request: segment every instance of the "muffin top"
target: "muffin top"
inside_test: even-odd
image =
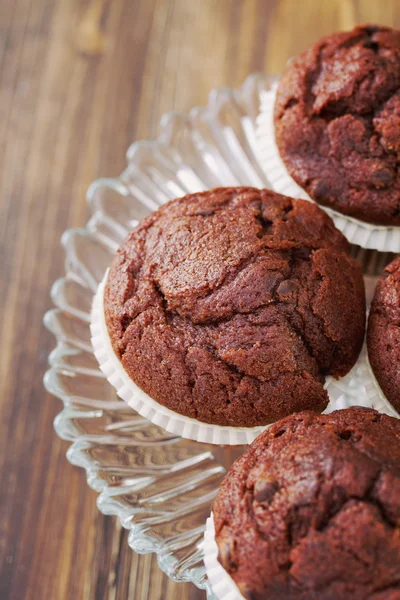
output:
[[[352,408],[325,415],[305,412],[290,416],[263,432],[233,465],[222,483],[214,505],[214,519],[220,562],[233,578],[244,596],[250,600],[271,600],[285,598],[307,600],[398,600],[400,591],[400,421],[367,408]]]
[[[400,141],[400,32],[386,27],[362,26],[348,32],[337,33],[326,37],[311,46],[290,63],[280,82],[276,98],[274,119],[276,140],[282,158],[291,176],[316,201],[351,216],[377,224],[400,225],[400,184],[399,163]]]
[[[364,291],[361,269],[358,263],[347,255],[348,243],[326,214],[310,202],[292,200],[269,191],[250,188],[221,188],[172,201],[145,219],[120,248],[110,269],[104,296],[106,322],[113,347],[130,377],[155,400],[174,411],[209,423],[247,427],[266,424],[293,412],[305,409],[323,410],[327,404],[327,394],[323,386],[325,374],[343,375],[352,367],[360,350],[365,326]]]
[[[376,377],[386,397],[399,413],[400,411],[400,256],[385,267],[384,272],[377,285],[371,307],[368,324],[367,344],[370,363]]]

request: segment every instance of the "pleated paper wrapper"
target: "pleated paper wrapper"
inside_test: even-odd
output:
[[[210,517],[207,519],[205,532],[203,549],[204,553],[204,561],[208,578],[214,593],[218,600],[245,600],[244,596],[240,593],[239,589],[231,577],[218,561],[218,549],[215,537],[215,532],[213,514],[211,513]]]

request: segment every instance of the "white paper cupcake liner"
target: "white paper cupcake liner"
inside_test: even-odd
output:
[[[207,520],[205,532],[203,549],[204,553],[204,561],[208,578],[214,593],[218,600],[245,600],[239,589],[231,577],[218,561],[218,547],[215,538],[215,532],[213,514],[212,512],[210,516]]]
[[[274,191],[295,198],[300,198],[313,201],[310,197],[290,176],[280,156],[275,140],[273,117],[277,83],[268,91],[262,91],[260,113],[257,119],[257,138],[259,149],[259,156],[261,164]],[[338,229],[343,233],[350,243],[358,245],[364,248],[396,253],[400,253],[400,227],[390,227],[370,224],[342,214],[330,208],[319,205],[325,212],[330,215]]]
[[[222,445],[239,445],[251,443],[267,426],[262,426],[247,428],[222,426],[204,423],[193,418],[187,417],[174,412],[158,403],[136,385],[125,371],[119,359],[114,352],[105,322],[103,298],[108,271],[99,285],[93,301],[91,320],[91,339],[94,352],[100,368],[119,396],[141,415],[170,433],[186,438],[201,442]],[[339,380],[334,379],[328,375],[324,386],[328,393],[329,403],[326,412],[348,407],[354,402],[353,398],[365,394],[363,385],[357,377],[357,364],[349,374]]]

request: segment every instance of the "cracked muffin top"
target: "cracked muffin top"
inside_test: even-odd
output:
[[[367,340],[369,360],[375,376],[386,397],[400,414],[400,256],[385,267],[384,272],[377,285],[369,314]]]
[[[363,339],[365,323],[364,287],[360,265],[347,254],[349,245],[328,216],[313,203],[293,200],[270,191],[250,188],[220,188],[171,201],[144,220],[119,249],[109,272],[104,299],[106,324],[114,350],[133,381],[155,400],[172,410],[208,423],[246,427],[267,424],[293,412],[308,409],[323,411],[328,401],[324,385],[325,375],[340,376],[346,374],[356,361]]]
[[[346,214],[374,224],[400,225],[400,32],[386,27],[362,26],[350,31],[327,36],[310,47],[289,64],[280,82],[277,92],[274,118],[276,139],[280,154],[291,176],[316,201]]]
[[[295,600],[398,600],[400,596],[400,421],[371,409],[356,407],[321,416],[307,411],[288,417],[263,432],[233,465],[222,483],[214,504],[214,521],[220,562],[238,585],[244,597],[250,600],[276,600],[284,598]]]

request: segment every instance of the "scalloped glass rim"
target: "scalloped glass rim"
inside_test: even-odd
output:
[[[49,357],[50,368],[43,379],[46,389],[64,402],[64,408],[53,423],[60,438],[73,442],[66,455],[70,462],[85,469],[89,486],[100,493],[97,503],[102,513],[119,517],[123,526],[130,530],[128,542],[132,549],[141,553],[156,552],[161,569],[174,580],[192,582],[213,598],[205,573],[202,550],[204,527],[215,495],[226,469],[244,447],[229,451],[176,437],[151,424],[119,399],[99,370],[91,348],[89,327],[91,299],[115,251],[127,234],[143,217],[169,199],[209,188],[228,185],[270,186],[257,159],[255,125],[261,91],[270,88],[276,78],[254,73],[248,77],[239,89],[222,88],[211,91],[207,107],[192,109],[188,115],[172,112],[161,118],[159,139],[132,143],[127,152],[127,166],[118,179],[102,178],[92,183],[87,192],[87,199],[92,215],[86,227],[66,230],[61,241],[66,253],[66,275],[53,284],[51,295],[56,308],[45,313],[44,324],[56,337],[57,345]]]

